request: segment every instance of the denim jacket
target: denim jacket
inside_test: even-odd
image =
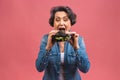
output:
[[[65,80],[81,80],[80,74],[79,74],[78,70],[79,70],[84,73],[88,72],[89,68],[90,68],[90,64],[87,53],[86,54],[86,50],[83,38],[80,35],[79,38],[79,44],[80,48],[76,50],[72,47],[70,43],[66,41],[64,45],[65,45],[64,50],[64,70]],[[43,80],[59,80],[60,67],[61,63],[60,56],[60,51],[58,43],[56,42],[52,48],[48,53],[48,50],[47,52],[45,48],[47,44],[47,41],[48,35],[44,35],[41,42],[40,49],[38,56],[36,60],[36,69],[40,72],[44,71],[44,73]]]

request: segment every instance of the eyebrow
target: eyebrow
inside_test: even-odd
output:
[[[59,16],[55,16],[57,18],[61,18]],[[68,16],[63,16],[65,17],[61,17],[63,18],[67,17],[68,19]]]

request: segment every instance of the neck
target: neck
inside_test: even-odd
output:
[[[59,42],[60,50],[61,53],[65,52],[64,51],[64,42]]]

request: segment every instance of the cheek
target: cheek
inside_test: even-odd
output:
[[[58,23],[54,22],[54,26],[53,24],[55,30],[56,28],[57,30]]]
[[[69,21],[66,25],[68,30],[71,28],[71,25]]]
[[[54,21],[53,26],[56,26],[57,24],[54,18]]]
[[[71,27],[69,27],[71,26],[67,27],[67,30],[70,30]]]
[[[69,21],[67,22],[66,23],[67,26],[71,26],[71,22]]]

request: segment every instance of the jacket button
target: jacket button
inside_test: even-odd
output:
[[[61,64],[59,61],[58,64]]]
[[[45,62],[44,64],[46,64]]]
[[[61,72],[57,71],[58,74]]]

